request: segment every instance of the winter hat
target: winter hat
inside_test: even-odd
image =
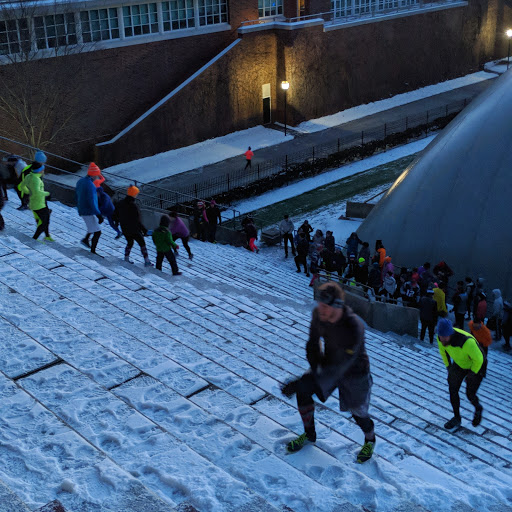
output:
[[[377,262],[373,262],[373,267],[377,268],[379,267],[379,263]]]
[[[391,262],[392,258],[390,256],[386,256],[388,257],[385,257],[384,262],[388,263]]]
[[[127,195],[134,198],[138,195],[140,191],[136,186],[132,185],[128,187],[127,191]]]
[[[88,168],[87,176],[99,176],[101,175],[101,171],[97,165],[93,162],[91,162]]]
[[[454,330],[451,321],[445,318],[440,318],[440,319],[437,325],[437,329],[438,335],[443,337],[448,336],[452,336],[450,335],[454,334]]]
[[[171,220],[169,216],[165,214],[164,213],[161,217],[159,226],[169,227],[171,222]]]
[[[47,160],[47,158],[43,151],[38,150],[35,154],[34,161],[38,163],[44,164]]]
[[[360,264],[365,263],[365,259],[362,257],[360,257],[358,261],[359,263]]]

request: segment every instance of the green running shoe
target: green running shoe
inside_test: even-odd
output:
[[[360,464],[365,462],[369,460],[372,456],[374,451],[375,444],[375,440],[373,441],[366,441],[358,454],[356,462]]]
[[[303,433],[295,439],[287,443],[287,449],[289,453],[294,453],[302,449],[305,445],[316,442],[316,433],[308,435],[307,433]]]
[[[44,240],[50,242],[54,242],[55,240],[50,236],[48,236],[44,238]]]

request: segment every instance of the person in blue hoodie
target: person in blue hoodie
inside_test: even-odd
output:
[[[98,195],[93,181],[97,178],[102,178],[100,169],[93,163],[91,163],[86,176],[80,179],[77,183],[75,192],[78,211],[85,223],[87,231],[86,235],[81,241],[82,245],[91,249],[91,253],[96,254],[96,249],[101,233],[100,225],[103,221],[103,217],[99,209],[98,200]],[[92,233],[92,242],[88,241]]]
[[[110,226],[115,230],[117,234],[115,239],[119,239],[123,234],[119,228],[119,222],[116,222],[113,217],[115,211],[115,207],[110,196],[104,190],[101,185],[101,180],[96,180],[93,182],[97,190],[98,202],[98,206],[102,216],[107,219]]]

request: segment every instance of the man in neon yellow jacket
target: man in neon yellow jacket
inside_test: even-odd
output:
[[[486,374],[487,360],[474,337],[461,329],[453,328],[452,324],[447,318],[441,318],[437,324],[439,350],[444,363],[448,370],[448,381],[451,405],[453,409],[454,417],[443,426],[453,432],[459,428],[461,424],[459,390],[465,378],[466,381],[466,395],[475,408],[472,425],[477,426],[481,423],[483,409],[476,394],[481,383]]]

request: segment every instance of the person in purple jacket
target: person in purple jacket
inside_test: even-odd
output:
[[[119,239],[123,234],[119,228],[119,222],[114,221],[113,216],[115,209],[114,205],[111,198],[104,190],[101,185],[101,180],[95,180],[94,184],[96,187],[98,198],[98,206],[102,216],[106,218],[110,226],[115,230],[117,234],[115,239]]]
[[[176,212],[170,212],[169,215],[171,222],[169,229],[170,229],[173,239],[176,242],[177,239],[181,239],[184,246],[188,254],[189,259],[192,260],[193,259],[193,255],[188,244],[190,233],[188,228],[177,214]]]

